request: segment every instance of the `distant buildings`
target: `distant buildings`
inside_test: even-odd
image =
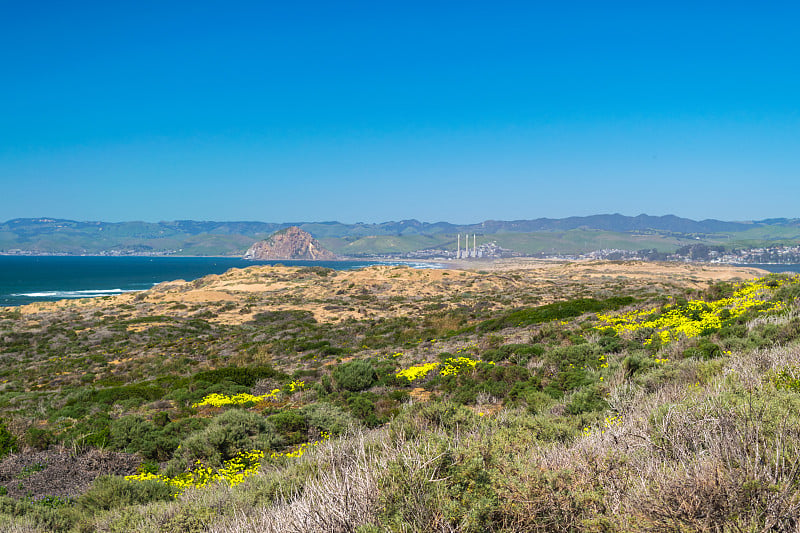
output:
[[[731,264],[800,264],[800,245],[794,246],[778,246],[726,251],[720,246],[709,246],[700,244],[681,247],[673,253],[665,253],[652,249],[647,249],[635,251],[616,249],[607,249],[597,250],[581,254],[549,256],[565,259],[625,260],[660,261],[705,262]]]
[[[534,254],[534,257],[568,260],[623,260],[700,262],[750,264],[800,264],[800,246],[784,246],[766,247],[727,251],[722,246],[712,246],[701,244],[692,244],[680,248],[673,253],[661,252],[655,249],[630,250],[618,249],[603,249],[582,253],[567,254],[547,253]],[[526,254],[500,247],[495,241],[478,244],[475,235],[457,237],[456,250],[428,249],[406,253],[401,256],[410,259],[457,259],[522,257]]]
[[[500,247],[495,241],[486,242],[479,244],[477,242],[477,234],[470,235],[458,235],[456,241],[456,250],[438,249],[426,249],[409,252],[402,255],[403,258],[412,259],[474,259],[481,258],[488,259],[524,256],[522,253]]]

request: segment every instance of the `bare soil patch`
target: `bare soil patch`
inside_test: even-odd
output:
[[[31,497],[35,499],[45,496],[57,496],[61,498],[77,497],[88,489],[94,479],[102,475],[129,475],[134,473],[141,460],[133,455],[120,452],[110,452],[93,449],[77,454],[63,447],[49,450],[10,455],[0,462],[0,486],[6,487],[9,495],[16,498]]]

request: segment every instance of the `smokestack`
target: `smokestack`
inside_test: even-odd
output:
[[[457,253],[456,258],[459,259],[460,257],[460,234],[457,234],[458,243],[457,248]]]

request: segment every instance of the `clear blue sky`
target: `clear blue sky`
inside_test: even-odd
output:
[[[225,220],[374,222],[412,218],[460,223],[620,212],[737,220],[800,216],[800,4],[793,2],[515,2],[459,1],[280,2],[134,1],[0,2],[0,219],[46,216],[84,220]]]

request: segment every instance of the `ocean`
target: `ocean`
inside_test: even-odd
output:
[[[348,270],[376,264],[405,264],[417,268],[441,268],[441,265],[399,261],[335,261],[325,262],[297,261],[247,261],[236,258],[202,257],[106,257],[84,256],[0,256],[0,306],[15,306],[40,301],[53,301],[62,299],[106,296],[127,292],[145,290],[161,282],[182,279],[188,281],[210,274],[220,274],[232,268],[243,268],[255,265],[321,266],[338,270]]]
[[[733,266],[746,267],[750,267],[762,269],[772,273],[780,273],[784,272],[795,273],[800,273],[800,264],[734,264]]]

